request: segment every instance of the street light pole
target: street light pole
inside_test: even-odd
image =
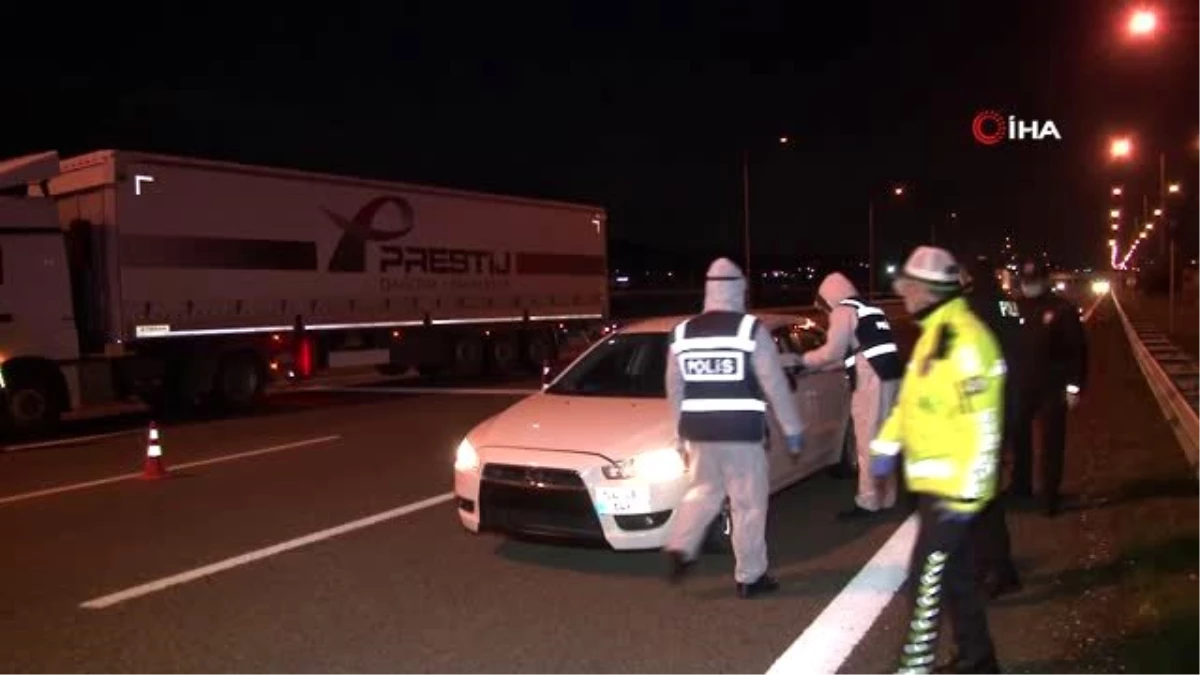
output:
[[[1175,254],[1174,229],[1172,225],[1171,214],[1167,206],[1167,190],[1165,174],[1165,152],[1159,152],[1159,207],[1162,213],[1162,226],[1166,229],[1164,241],[1168,250],[1167,256],[1169,261],[1168,268],[1168,335],[1173,335],[1175,324]]]
[[[743,149],[742,158],[743,190],[743,225],[744,247],[744,272],[747,283],[747,306],[752,307],[753,287],[753,281],[751,263],[751,251],[749,207],[748,149]]]

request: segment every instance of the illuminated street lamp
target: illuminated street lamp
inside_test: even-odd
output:
[[[1111,247],[1116,247],[1117,243],[1116,239],[1109,239],[1107,244]]]
[[[1139,238],[1141,239],[1145,239],[1147,238],[1147,234],[1144,230],[1143,232],[1139,234]]]
[[[1155,208],[1153,212],[1154,216],[1158,217],[1162,216],[1163,212],[1161,208]]]
[[[1181,187],[1179,183],[1172,183],[1168,188],[1168,192],[1172,194],[1176,194],[1181,191]]]
[[[1110,211],[1110,217],[1114,219],[1116,219],[1120,217],[1120,210],[1118,209],[1114,209]]]
[[[1130,139],[1126,137],[1112,139],[1110,146],[1110,155],[1116,159],[1124,159],[1129,157],[1132,152],[1132,143]],[[1118,191],[1113,194],[1120,194]]]
[[[904,187],[902,186],[896,186],[893,190],[893,194],[897,196],[899,196],[903,195],[904,191]]]
[[[1153,33],[1157,27],[1157,16],[1153,11],[1146,9],[1140,9],[1133,12],[1130,17],[1128,24],[1128,29],[1130,34],[1140,37],[1147,36]]]
[[[1153,223],[1147,223],[1144,228],[1148,231],[1153,230]]]
[[[1112,230],[1115,231],[1119,230],[1119,224],[1117,223],[1113,223],[1111,227]]]
[[[1118,186],[1112,188],[1112,195],[1115,196],[1120,196],[1124,193],[1123,192],[1122,188]]]

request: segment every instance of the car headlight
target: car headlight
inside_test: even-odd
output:
[[[479,457],[477,451],[465,437],[459,445],[456,451],[454,466],[456,471],[473,471],[479,468]]]
[[[1093,282],[1092,287],[1093,292],[1098,295],[1102,295],[1110,291],[1110,283],[1106,280],[1098,280]]]
[[[679,451],[673,448],[666,448],[645,453],[602,467],[604,477],[611,480],[638,478],[653,482],[663,482],[676,479],[684,475],[687,469],[685,459]]]

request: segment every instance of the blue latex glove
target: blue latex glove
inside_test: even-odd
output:
[[[870,462],[870,471],[872,476],[877,479],[885,478],[896,472],[899,462],[899,455],[882,455],[872,454]]]
[[[786,435],[786,442],[789,454],[798,455],[803,451],[803,438],[802,434]]]
[[[934,504],[934,508],[938,515],[939,520],[943,522],[961,523],[965,524],[971,521],[975,514],[970,512],[963,512],[952,509],[946,501],[942,500],[937,500]]]

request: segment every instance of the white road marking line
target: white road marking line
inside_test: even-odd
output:
[[[417,387],[370,386],[362,387],[336,387],[331,386],[318,389],[319,391],[342,392],[381,393],[446,395],[509,395],[524,396],[536,393],[541,389],[493,388]]]
[[[87,609],[101,609],[234,568],[386,521],[407,515],[452,500],[454,492],[447,492],[430,498],[293,539],[171,576],[160,579],[81,603],[80,607]]]
[[[133,429],[128,430],[97,434],[71,437],[38,442],[25,443],[7,446],[0,448],[0,452],[13,452],[34,449],[80,444],[91,441],[141,433],[144,429]]]
[[[771,675],[786,673],[835,673],[867,633],[875,621],[903,583],[918,529],[918,517],[914,514],[902,524],[872,558],[785,652],[777,659],[767,672]]]
[[[178,464],[167,464],[168,470],[177,470],[209,465],[323,443],[340,439],[341,435],[332,435],[271,446],[249,451]],[[139,472],[134,472],[83,482],[54,487],[10,496],[0,497],[0,505],[89,488],[139,478],[143,475]]]
[[[1089,309],[1084,312],[1081,318],[1081,322],[1087,323],[1102,301],[1108,297],[1108,293],[1102,295],[1093,303]]]

